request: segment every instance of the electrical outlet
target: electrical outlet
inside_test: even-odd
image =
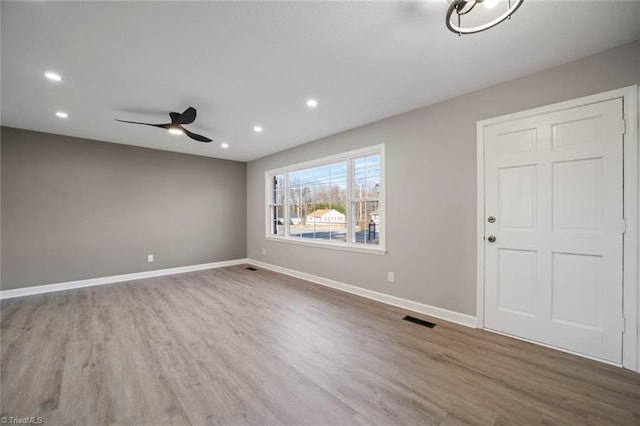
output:
[[[153,254],[149,254],[147,257],[147,259],[149,263],[154,262],[154,256]]]
[[[266,248],[262,248],[262,254],[266,256],[267,253]]]
[[[394,281],[394,272],[388,272],[388,282],[393,283]]]

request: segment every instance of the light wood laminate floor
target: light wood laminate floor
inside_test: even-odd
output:
[[[245,424],[414,425],[463,424],[640,424],[640,374],[493,334],[421,316],[438,324],[433,330],[401,320],[409,312],[265,270],[252,271],[238,266],[6,300],[1,304],[1,416],[42,416],[45,424]]]

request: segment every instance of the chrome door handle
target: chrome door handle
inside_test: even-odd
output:
[[[488,238],[488,240],[490,243],[494,243],[496,241],[496,237],[494,235],[490,235]]]

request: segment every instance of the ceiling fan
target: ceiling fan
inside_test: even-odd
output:
[[[163,124],[155,124],[138,122],[115,119],[115,120],[120,122],[145,125],[167,129],[170,133],[178,135],[185,134],[189,137],[197,141],[204,142],[211,142],[212,140],[204,136],[191,132],[183,127],[183,125],[193,123],[196,117],[196,111],[194,107],[189,107],[182,113],[170,112],[171,123]]]

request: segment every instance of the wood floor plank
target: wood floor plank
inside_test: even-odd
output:
[[[513,339],[415,314],[438,325],[432,330],[402,320],[407,311],[265,270],[248,271],[242,265],[7,300],[0,304],[0,414],[5,417],[43,416],[46,424],[110,424],[319,425],[371,425],[410,424],[421,425],[640,424],[640,375],[632,372]]]

